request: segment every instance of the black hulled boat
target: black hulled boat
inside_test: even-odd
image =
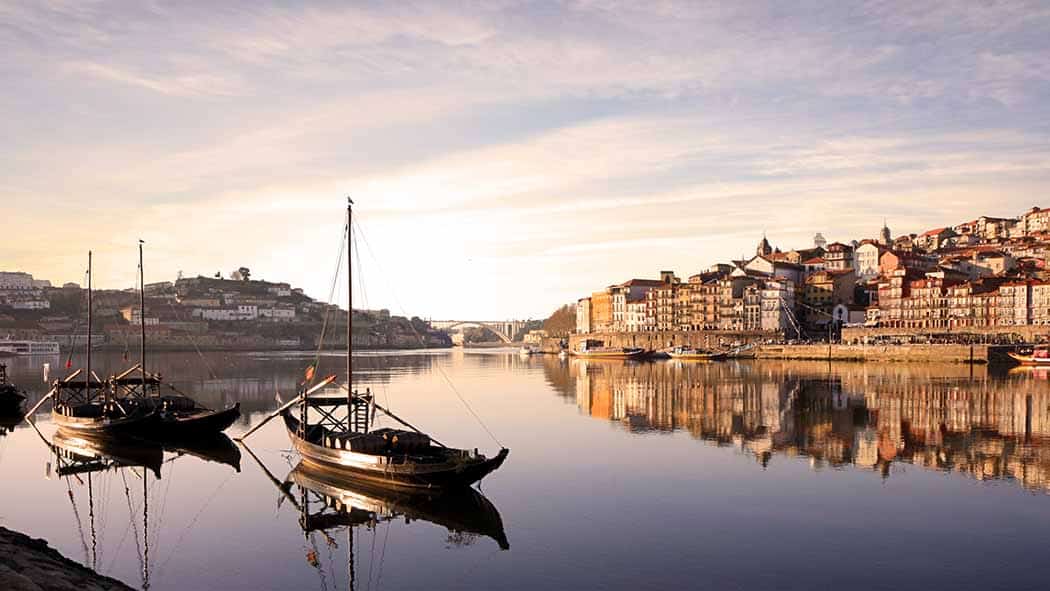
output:
[[[0,363],[0,415],[13,415],[17,414],[26,398],[25,394],[17,388],[15,384],[11,383],[8,379],[6,365]]]
[[[110,378],[107,384],[114,398],[143,412],[153,412],[156,416],[148,436],[154,439],[170,440],[187,442],[197,438],[209,438],[226,430],[240,417],[240,404],[220,410],[214,410],[200,404],[194,399],[180,392],[173,386],[164,382],[159,374],[146,371],[145,291],[143,259],[143,241],[139,240],[139,294],[140,298],[139,319],[141,334],[140,363]]]

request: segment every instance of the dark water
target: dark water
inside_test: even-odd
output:
[[[355,356],[355,381],[371,387],[381,401],[452,446],[499,449],[445,383],[445,374],[512,454],[503,468],[483,481],[484,495],[497,511],[510,550],[504,550],[483,509],[410,507],[391,518],[390,499],[335,490],[357,520],[352,530],[356,589],[635,589],[639,588],[782,589],[849,588],[872,589],[1045,589],[1050,575],[1046,545],[1050,525],[1050,385],[1044,372],[994,373],[969,367],[758,362],[703,364],[559,361],[553,357],[522,359],[515,352],[452,352]],[[159,478],[143,468],[111,466],[107,471],[58,476],[67,459],[24,424],[0,439],[0,524],[47,540],[66,555],[137,587],[156,589],[347,589],[348,530],[343,524],[306,536],[300,526],[302,487],[278,488],[296,464],[281,424],[275,420],[248,441],[266,472],[245,452],[238,472],[231,465],[166,451]],[[246,417],[230,431],[240,433],[274,407],[275,389],[291,395],[307,358],[265,354],[209,355],[203,363],[195,354],[168,354],[154,360],[169,380],[215,407],[241,400]],[[38,399],[43,393],[38,360],[9,360],[13,376]],[[54,429],[44,412],[37,421],[43,439],[53,443]],[[337,372],[344,360],[331,356],[320,369]],[[115,356],[100,363],[109,372],[121,364]],[[307,512],[325,509],[315,500]]]

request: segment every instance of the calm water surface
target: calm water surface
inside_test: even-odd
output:
[[[669,588],[809,589],[830,587],[872,589],[1044,589],[1050,574],[1046,545],[1050,529],[1050,388],[1046,372],[993,373],[969,367],[758,362],[705,364],[560,361],[552,357],[521,358],[510,351],[456,351],[356,355],[354,380],[373,389],[379,401],[449,444],[494,453],[499,448],[445,383],[444,373],[510,451],[509,461],[481,484],[487,503],[441,507],[398,504],[398,500],[298,478],[283,425],[274,420],[252,437],[239,462],[229,449],[210,461],[178,450],[166,451],[157,471],[142,468],[144,452],[124,450],[98,464],[70,454],[43,411],[35,430],[23,423],[0,438],[0,524],[47,540],[62,553],[136,587],[163,590],[347,589],[350,545],[356,589],[614,589]],[[290,397],[309,357],[280,354],[157,354],[152,360],[174,385],[214,407],[241,401],[245,416],[230,434],[241,434],[275,407],[275,390]],[[13,377],[37,399],[45,393],[38,360],[8,360]],[[342,357],[325,357],[320,373],[338,372]],[[307,536],[301,528],[304,502],[311,527],[320,526]],[[117,371],[120,358],[103,358],[102,370]],[[343,503],[327,509],[316,489]]]

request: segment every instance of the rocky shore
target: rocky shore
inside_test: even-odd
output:
[[[44,540],[30,538],[29,536],[0,527],[0,589],[7,591],[117,591],[132,590],[128,586],[114,579],[102,576],[78,563],[64,557],[57,551],[49,547]]]

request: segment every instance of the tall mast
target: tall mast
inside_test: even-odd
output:
[[[139,263],[140,277],[140,329],[141,333],[140,352],[140,365],[142,382],[141,393],[144,398],[146,397],[146,341],[145,318],[144,289],[143,245],[144,241],[139,239],[139,251],[140,259]]]
[[[350,197],[346,197],[346,396],[351,397],[354,385],[353,374],[354,370],[351,364],[351,355],[354,350],[354,343],[352,326],[354,322],[354,275],[352,266],[354,258],[351,250],[354,246],[354,239],[350,236],[354,229],[353,220],[354,210],[354,202]]]
[[[86,388],[85,392],[87,401],[91,402],[91,356],[93,308],[92,295],[92,253],[89,249],[88,258],[88,275],[87,279],[88,297],[88,309],[86,355],[86,376],[85,380]]]

